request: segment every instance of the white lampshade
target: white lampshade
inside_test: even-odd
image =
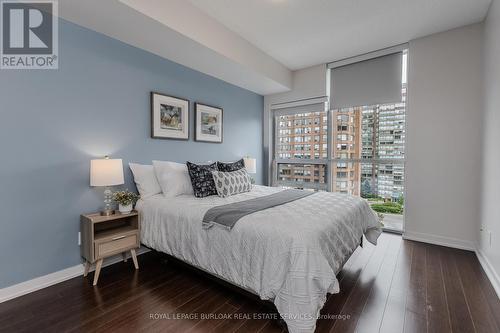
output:
[[[111,186],[120,185],[124,184],[124,177],[122,159],[109,159],[101,159],[91,160],[90,171],[90,186]]]
[[[244,160],[245,167],[248,173],[253,174],[257,173],[256,172],[256,160],[255,158],[245,157]]]

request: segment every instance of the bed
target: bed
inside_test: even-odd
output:
[[[363,236],[370,242],[376,245],[377,239],[381,232],[379,220],[364,199],[343,194],[319,192],[295,201],[253,213],[244,217],[230,230],[216,226],[206,229],[202,227],[203,217],[210,208],[273,194],[282,189],[263,186],[254,186],[252,191],[224,198],[213,196],[201,199],[188,194],[169,199],[159,194],[136,203],[141,217],[141,242],[148,247],[168,254],[215,276],[257,295],[262,299],[272,301],[291,332],[313,332],[319,312],[325,303],[327,293],[339,293],[339,284],[336,275],[360,243]]]

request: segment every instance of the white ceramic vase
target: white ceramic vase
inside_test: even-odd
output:
[[[131,212],[133,208],[133,204],[125,205],[119,204],[119,212],[122,214],[127,214]]]

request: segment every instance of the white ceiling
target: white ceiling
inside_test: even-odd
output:
[[[292,70],[299,69],[322,63],[338,60],[406,42],[416,38],[482,21],[487,13],[491,0],[189,0],[193,4]]]
[[[59,15],[70,21],[230,83],[263,95],[289,91],[293,85],[293,70],[342,59],[406,42],[416,38],[481,21],[485,17],[491,0],[104,0],[60,0],[59,5]]]

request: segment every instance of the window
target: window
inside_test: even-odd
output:
[[[332,181],[334,185],[337,177],[345,175],[337,170],[350,172],[353,185],[339,188],[333,185],[332,191],[341,190],[353,195],[373,195],[378,194],[377,188],[377,182],[385,182],[387,186],[383,187],[383,200],[397,201],[403,192],[402,184],[404,180],[404,168],[399,166],[404,162],[405,128],[405,103],[395,103],[391,104],[366,106],[339,109],[331,111],[339,116],[333,117],[334,124],[333,128],[332,161],[340,161],[332,166]],[[348,117],[353,125],[347,130],[338,130],[339,125],[334,122],[342,121]],[[372,192],[364,193],[361,186],[367,178],[372,185]],[[399,174],[394,179],[394,173],[397,165]],[[393,188],[393,193],[389,193],[389,182]],[[365,161],[370,163],[360,163]]]
[[[334,191],[367,197],[379,195],[383,200],[397,201],[404,191],[404,130],[404,102],[394,104],[355,107],[329,111],[332,115],[332,125],[328,125],[328,112],[311,112],[283,114],[276,117],[276,171],[274,185],[299,188]],[[351,125],[344,129],[339,130],[338,122],[348,121]],[[328,142],[328,129],[332,130],[332,140]],[[312,136],[308,134],[312,129],[320,134]],[[329,158],[328,147],[333,147]],[[396,164],[399,168],[397,175],[394,168]]]
[[[394,100],[380,104],[368,104],[346,107],[332,105],[330,111],[325,111],[324,103],[319,103],[275,111],[275,151],[273,165],[273,185],[291,188],[300,188],[319,191],[332,191],[364,197],[372,203],[372,208],[379,207],[377,211],[395,215],[402,214],[404,190],[405,163],[406,87],[406,74],[407,50],[397,56],[374,60],[371,65],[367,63],[360,66],[373,66],[377,69],[394,68],[396,61],[402,61],[402,67],[399,86],[395,76],[388,77],[379,70],[376,77],[369,77],[362,86],[364,91],[353,90],[351,83],[363,78],[365,71],[350,70],[343,67],[339,72],[340,94],[337,90],[337,103],[365,103],[375,96],[380,96],[384,101]],[[332,79],[332,94],[336,82]],[[396,94],[393,89],[399,89],[399,98]],[[385,81],[385,85],[380,84],[379,80]]]
[[[286,110],[275,117],[275,131],[277,134],[275,138],[275,161],[274,166],[275,170],[274,185],[290,188],[296,188],[326,191],[328,186],[327,179],[327,171],[328,145],[326,141],[328,130],[328,117],[326,111],[315,111],[313,110],[324,109],[324,103],[312,107],[310,112],[302,112],[298,113],[293,108],[288,114]],[[303,107],[303,111],[308,111],[307,107]]]
[[[340,123],[345,122],[345,123],[349,122],[349,115],[347,114],[340,114],[338,115],[337,116],[337,121]]]
[[[401,102],[338,108],[333,110],[332,160],[338,162],[332,164],[332,186],[331,191],[365,197],[374,210],[385,215],[384,219],[385,229],[402,231],[404,200],[405,155],[406,96],[407,90],[405,72],[401,84]],[[402,57],[403,65],[407,60],[407,54],[405,50]],[[349,126],[345,128],[345,121],[349,117]],[[350,174],[346,183],[346,173]]]

